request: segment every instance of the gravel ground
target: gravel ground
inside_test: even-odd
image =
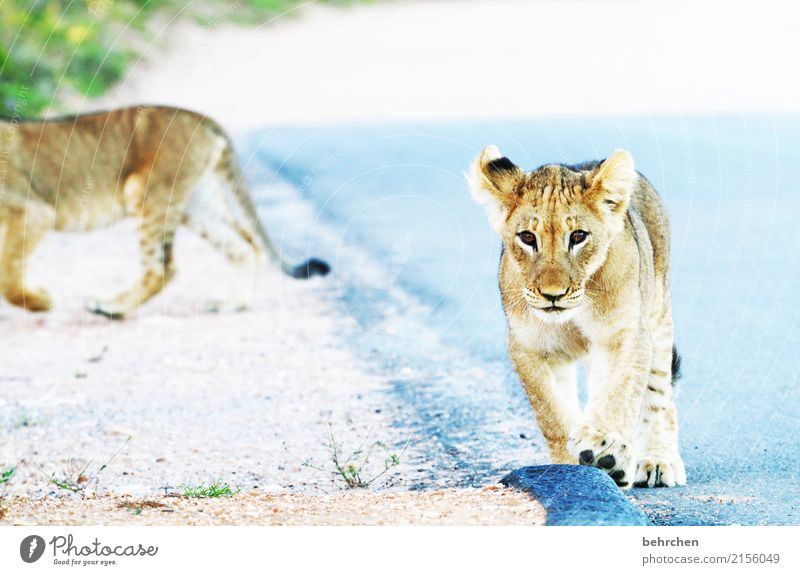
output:
[[[487,487],[482,489],[442,490],[424,492],[380,493],[350,491],[330,496],[242,494],[230,498],[192,499],[181,497],[162,497],[143,499],[124,497],[103,497],[84,500],[55,499],[35,500],[22,498],[11,501],[0,524],[27,525],[121,525],[460,525],[543,525],[545,517],[543,510],[523,493],[499,487]]]
[[[362,472],[365,480],[382,470],[386,453],[399,453],[409,437],[392,423],[401,420],[380,379],[365,373],[335,335],[350,328],[350,320],[332,311],[336,301],[334,284],[323,279],[299,282],[266,270],[253,311],[234,314],[211,314],[204,310],[229,273],[226,262],[190,232],[180,234],[176,242],[178,275],[166,291],[125,322],[112,322],[82,311],[82,296],[115,292],[132,282],[137,270],[137,249],[132,221],[107,230],[81,235],[52,234],[46,238],[32,260],[31,283],[48,287],[57,304],[50,314],[32,315],[3,303],[0,316],[0,470],[16,469],[11,481],[0,485],[0,495],[46,496],[66,493],[49,479],[74,483],[83,495],[111,493],[138,497],[180,492],[183,485],[205,485],[220,479],[246,491],[319,493],[337,489],[332,473],[329,426],[344,456],[381,440]],[[399,465],[374,486],[413,484],[413,471],[405,462],[410,459],[423,466],[425,458],[410,444]]]

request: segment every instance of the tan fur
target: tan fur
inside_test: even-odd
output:
[[[6,228],[0,265],[0,291],[9,302],[35,312],[47,310],[51,304],[46,292],[25,285],[26,262],[45,233],[52,230],[82,232],[111,224],[127,216],[140,220],[141,277],[137,284],[108,301],[88,301],[89,310],[114,318],[123,317],[161,291],[174,275],[173,244],[177,227],[183,223],[194,229],[227,255],[242,273],[252,273],[253,260],[266,256],[279,260],[256,216],[255,210],[241,176],[231,143],[219,126],[207,117],[182,109],[150,106],[117,110],[44,121],[0,121],[0,171],[0,221]],[[241,295],[229,305],[239,308],[247,306],[249,297]]]
[[[673,330],[668,281],[669,224],[666,212],[652,185],[636,171],[630,154],[620,149],[603,162],[571,167],[550,164],[527,174],[490,146],[477,158],[467,176],[473,197],[487,208],[491,223],[504,242],[500,266],[500,290],[507,318],[509,355],[526,391],[554,462],[591,464],[605,470],[622,487],[685,484],[685,472],[678,448],[677,418],[671,382]],[[589,400],[581,412],[576,389],[576,362],[588,361]],[[569,243],[572,232],[588,231],[588,238],[577,244]],[[524,244],[529,231],[535,236],[536,248]]]

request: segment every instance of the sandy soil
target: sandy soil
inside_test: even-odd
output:
[[[230,271],[225,261],[191,232],[182,232],[176,241],[178,276],[165,292],[140,310],[139,316],[115,323],[82,311],[83,296],[112,293],[129,285],[137,271],[137,249],[133,221],[110,229],[83,235],[50,234],[32,259],[31,284],[47,286],[57,303],[51,314],[33,315],[4,304],[0,310],[0,390],[0,468],[16,467],[15,477],[1,491],[36,496],[60,492],[49,477],[75,482],[87,464],[81,491],[146,496],[179,490],[179,486],[205,484],[220,479],[244,489],[271,492],[333,490],[332,474],[301,465],[304,460],[321,469],[331,469],[328,424],[345,455],[367,442],[383,441],[395,453],[406,440],[403,430],[391,427],[400,407],[389,405],[383,382],[367,374],[337,338],[352,321],[331,312],[337,297],[331,280],[299,281],[265,270],[254,310],[236,314],[206,313],[207,300],[220,295]],[[419,458],[411,444],[394,476],[413,483],[414,468],[404,469],[405,463]],[[377,447],[364,475],[374,474],[382,468],[385,452]],[[119,453],[104,471],[99,468],[120,448]]]
[[[375,493],[352,491],[330,496],[242,494],[229,498],[203,499],[189,499],[181,497],[162,497],[143,499],[124,497],[105,497],[82,500],[34,500],[21,498],[10,501],[0,524],[17,525],[91,525],[100,523],[106,525],[430,525],[543,525],[545,517],[543,511],[523,493],[502,488],[488,487],[483,489],[443,490],[423,492]]]
[[[413,120],[486,119],[562,116],[678,114],[798,111],[800,92],[797,79],[784,71],[782,60],[773,55],[795,52],[793,6],[768,1],[769,8],[755,10],[746,2],[603,1],[457,0],[444,2],[402,0],[340,8],[310,4],[258,27],[244,28],[210,17],[212,25],[162,22],[153,27],[153,41],[143,47],[143,57],[117,89],[99,101],[70,100],[70,111],[148,102],[173,104],[205,111],[236,132],[277,124],[314,124]],[[725,26],[717,25],[723,9]],[[709,28],[713,27],[713,46],[709,42]],[[747,89],[742,89],[742,76],[747,77]]]

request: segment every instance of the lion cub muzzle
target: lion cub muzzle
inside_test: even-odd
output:
[[[545,288],[523,288],[523,299],[533,315],[547,322],[560,322],[572,318],[579,309],[582,303],[585,290],[580,287],[576,289],[571,286],[566,288],[555,288],[549,286]]]

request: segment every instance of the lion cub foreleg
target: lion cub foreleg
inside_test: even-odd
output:
[[[652,347],[650,335],[644,329],[625,329],[613,332],[606,337],[592,343],[590,347],[589,386],[589,400],[585,409],[583,421],[573,432],[571,438],[572,452],[578,456],[580,464],[596,466],[606,471],[619,486],[625,488],[631,486],[636,458],[635,434],[641,411],[645,388],[652,358]]]
[[[548,446],[552,462],[556,463],[575,464],[578,459],[569,451],[569,433],[579,421],[580,409],[577,393],[575,362],[552,358],[526,348],[511,340],[509,348],[512,362],[521,380],[536,417],[537,422]]]

